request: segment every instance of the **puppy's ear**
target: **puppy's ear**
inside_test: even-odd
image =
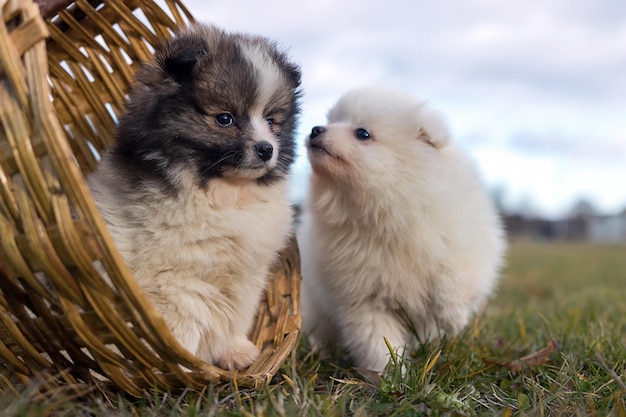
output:
[[[162,48],[156,51],[156,61],[166,76],[170,77],[178,83],[183,83],[192,81],[194,68],[201,57],[206,54],[208,50],[208,46],[205,40],[198,36],[192,33],[185,33],[165,43]]]
[[[301,85],[301,72],[300,67],[294,64],[290,63],[286,65],[287,73],[291,82],[295,89]]]
[[[427,143],[437,149],[440,149],[448,145],[451,139],[450,137],[450,133],[443,118],[437,113],[429,109],[422,108],[420,112],[420,120],[421,124],[417,132],[418,139]]]

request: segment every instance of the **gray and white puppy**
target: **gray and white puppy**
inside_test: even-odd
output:
[[[242,34],[230,34],[212,26],[194,24],[156,50],[155,59],[141,67],[120,122],[115,144],[103,157],[96,172],[88,180],[94,198],[125,261],[182,346],[206,361],[227,368],[245,368],[259,356],[259,350],[247,337],[271,265],[292,231],[292,212],[287,197],[288,170],[294,158],[294,133],[299,107],[300,71],[276,45],[261,37]]]

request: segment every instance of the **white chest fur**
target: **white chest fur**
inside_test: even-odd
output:
[[[269,267],[286,241],[291,231],[292,212],[287,199],[287,179],[278,181],[270,186],[254,184],[235,184],[219,179],[213,180],[205,191],[196,187],[187,187],[175,194],[168,194],[156,187],[147,187],[134,193],[128,191],[132,188],[112,184],[120,179],[102,172],[90,180],[92,191],[120,252],[140,285],[163,316],[177,339],[189,350],[206,360],[231,367],[238,359],[232,355],[232,344],[245,363],[258,352],[244,336],[250,327],[262,291],[266,283]]]
[[[196,279],[210,280],[219,275],[254,275],[254,270],[266,264],[282,246],[289,231],[291,213],[284,192],[279,187],[235,186],[217,179],[206,191],[196,190],[172,197],[149,198],[139,203],[132,203],[126,207],[126,218],[121,220],[122,228],[113,227],[115,235],[119,237],[121,251],[130,264],[139,280],[152,279],[164,270],[175,268],[181,273],[190,274]]]

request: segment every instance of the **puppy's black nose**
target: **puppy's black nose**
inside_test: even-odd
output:
[[[260,142],[255,145],[255,149],[260,158],[264,161],[267,161],[271,159],[273,154],[273,148],[272,144],[266,141],[261,141],[263,142]]]
[[[326,130],[324,127],[320,126],[316,126],[314,127],[313,127],[311,132],[310,135],[310,139],[313,140],[321,134],[325,132]]]

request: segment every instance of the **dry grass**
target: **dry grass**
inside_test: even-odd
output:
[[[513,245],[506,270],[497,295],[488,307],[460,337],[424,346],[403,364],[406,370],[401,372],[401,363],[391,363],[382,378],[353,370],[347,361],[311,353],[305,340],[300,341],[296,354],[291,356],[278,373],[274,385],[255,391],[235,391],[232,386],[216,390],[209,386],[203,393],[189,392],[179,396],[154,393],[149,398],[138,400],[113,395],[105,396],[93,393],[81,400],[72,399],[71,394],[63,391],[42,401],[35,400],[33,387],[26,387],[22,392],[4,392],[0,397],[2,416],[201,416],[224,415],[240,416],[259,415],[269,416],[412,415],[475,415],[626,416],[626,265],[626,246],[593,246],[581,244],[544,244],[521,242]]]

